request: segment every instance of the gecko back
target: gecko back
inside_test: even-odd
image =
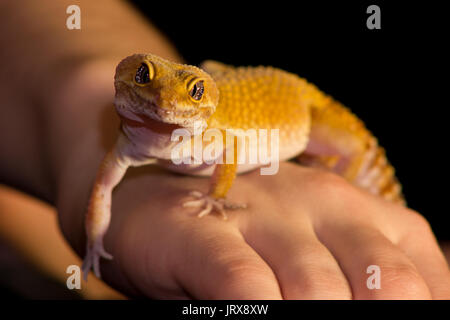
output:
[[[294,74],[271,67],[241,67],[237,68],[213,61],[205,61],[201,67],[211,75],[216,82],[220,93],[219,103],[215,112],[208,122],[210,127],[221,128],[240,127],[244,129],[253,128],[276,128],[280,130],[280,160],[294,158],[303,165],[317,167],[335,172],[354,184],[386,199],[398,203],[405,204],[400,184],[396,178],[394,169],[387,159],[385,150],[378,145],[378,141],[359,118],[343,105],[321,91],[317,87]]]

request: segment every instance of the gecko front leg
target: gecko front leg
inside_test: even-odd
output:
[[[106,252],[103,245],[103,238],[110,224],[111,210],[111,196],[113,188],[121,181],[129,165],[121,156],[116,144],[112,150],[107,153],[98,170],[97,174],[91,194],[85,221],[85,226],[87,237],[87,247],[86,255],[83,262],[82,268],[84,281],[86,280],[89,272],[92,267],[97,278],[101,278],[99,263],[100,257],[107,259],[112,259],[112,255]]]
[[[187,201],[183,203],[183,207],[193,207],[202,208],[197,217],[202,217],[210,213],[215,210],[221,214],[224,220],[227,220],[226,209],[232,210],[246,208],[246,204],[237,204],[226,200],[226,196],[233,183],[236,176],[237,166],[237,161],[234,161],[233,164],[217,164],[211,178],[209,191],[206,195],[198,191],[192,191],[189,195],[197,199],[195,200]]]

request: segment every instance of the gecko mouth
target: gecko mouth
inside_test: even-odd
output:
[[[152,99],[142,97],[139,93],[133,90],[124,82],[115,82],[116,90],[115,103],[117,112],[123,117],[137,121],[142,121],[142,118],[149,118],[166,124],[177,125],[186,128],[192,128],[200,123],[201,127],[206,128],[206,121],[213,113],[215,109],[215,106],[205,106],[193,107],[189,105],[187,106],[170,106],[171,108],[164,108],[157,104],[157,102]]]
[[[195,122],[200,121],[206,123],[206,119],[210,117],[213,109],[209,107],[191,108],[175,109],[167,109],[159,107],[156,103],[152,102],[147,102],[143,110],[143,114],[155,120],[170,124],[179,125],[183,127],[192,127]]]
[[[184,127],[189,129],[193,128],[199,124],[202,128],[206,128],[206,121],[212,113],[214,109],[209,107],[197,108],[192,108],[181,110],[171,110],[159,107],[155,102],[146,100],[135,94],[129,94],[123,95],[116,95],[115,100],[116,109],[121,118],[129,124],[134,126],[139,125],[145,125],[151,127],[157,127],[166,125],[173,129]]]

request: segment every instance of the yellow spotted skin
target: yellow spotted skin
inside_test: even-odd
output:
[[[189,127],[200,120],[203,129],[235,130],[234,135],[239,136],[236,130],[261,129],[279,129],[279,160],[286,160],[294,158],[304,164],[332,170],[356,185],[390,200],[404,203],[400,185],[396,179],[394,170],[387,160],[383,149],[378,146],[378,141],[357,117],[348,109],[297,75],[272,67],[235,67],[212,61],[205,61],[200,68],[171,62],[152,54],[136,54],[122,60],[116,70],[115,82],[116,92],[115,106],[122,119],[123,128],[128,128],[128,133],[136,131],[133,123],[144,118],[142,126],[152,128],[170,125],[175,126]],[[217,197],[225,197],[237,173],[243,172],[252,168],[240,166],[217,165],[213,176],[210,193]],[[188,95],[191,81],[202,81],[204,88],[203,98],[197,101]],[[139,84],[135,81],[136,71],[144,64],[150,67],[152,78],[147,83]],[[147,156],[159,159],[164,157],[170,147],[160,146],[155,147],[150,144],[153,154]],[[139,154],[148,148],[148,141],[154,141],[148,137],[137,142],[138,133],[129,139],[136,145],[140,146]],[[178,167],[178,171],[189,173],[189,168]],[[160,144],[161,136],[155,140]],[[147,121],[148,117],[156,121]],[[163,129],[162,134],[168,131]]]
[[[246,129],[253,128],[280,129],[280,133],[289,133],[300,127],[308,128],[310,118],[308,101],[305,95],[305,88],[300,85],[300,77],[272,67],[252,67],[227,68],[223,66],[224,70],[214,72],[214,67],[218,68],[217,63],[207,62],[201,66],[210,72],[219,90],[219,104],[208,122],[209,127],[216,128],[237,128]]]
[[[338,173],[351,182],[386,199],[403,204],[405,203],[401,190],[401,186],[396,178],[394,169],[388,162],[383,148],[379,147],[377,140],[358,118],[347,108],[295,74],[271,67],[234,67],[213,61],[206,61],[200,66],[213,77],[219,91],[219,103],[214,114],[208,119],[208,127],[221,129],[234,128],[248,129],[253,128],[280,129],[280,153],[293,157],[288,151],[293,150],[302,164],[328,169]],[[236,168],[223,167],[217,169],[210,193],[224,197],[233,182]],[[218,176],[224,185],[217,187]],[[220,187],[220,192],[214,190]],[[230,172],[229,176],[224,172]]]
[[[306,146],[308,136],[310,129],[310,119],[309,102],[305,95],[305,87],[299,85],[300,80],[297,76],[272,67],[245,67],[235,68],[226,66],[217,62],[208,61],[202,64],[202,68],[211,74],[219,90],[219,103],[214,114],[208,120],[208,128],[225,129],[279,129],[280,143],[280,152],[288,155],[283,158],[288,158],[303,151]],[[218,165],[212,177],[210,191],[210,195],[217,198],[225,198],[228,191],[231,187],[237,171],[237,166],[232,164]]]

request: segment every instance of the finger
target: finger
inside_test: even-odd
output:
[[[317,238],[310,222],[307,218],[293,218],[276,216],[271,216],[259,220],[252,224],[244,234],[246,241],[258,252],[274,271],[277,277],[285,299],[351,299],[351,289],[337,262],[328,250]]]
[[[450,270],[444,255],[440,249],[438,244],[427,221],[422,217],[417,214],[411,214],[409,217],[404,219],[404,226],[407,226],[408,232],[399,239],[398,245],[414,263],[418,270],[425,280],[431,292],[433,299],[450,299]]]
[[[430,299],[431,295],[426,283],[413,263],[403,252],[376,229],[359,224],[341,224],[335,222],[318,231],[318,237],[330,250],[338,261],[345,275],[350,282],[354,299]],[[372,287],[367,283],[379,277],[380,288],[376,288],[377,281],[372,282],[376,287]]]
[[[230,225],[224,225],[222,221],[205,217],[201,223],[211,223],[207,228],[203,226],[197,227],[189,233],[189,241],[180,241],[184,246],[178,250],[183,255],[174,260],[174,275],[178,281],[191,296],[202,299],[281,299],[281,293],[275,275],[267,264],[244,240],[239,231]]]

